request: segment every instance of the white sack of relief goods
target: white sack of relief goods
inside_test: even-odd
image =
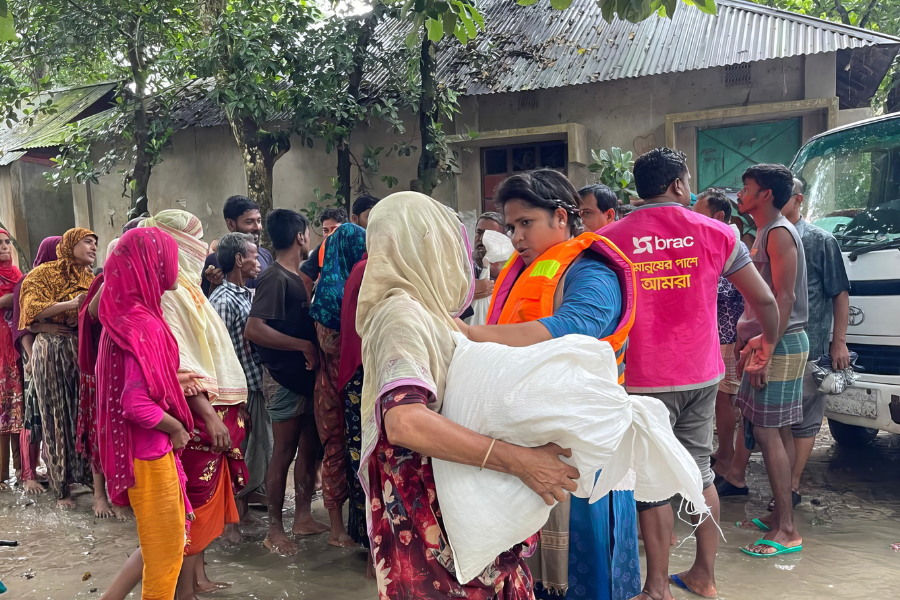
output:
[[[528,347],[516,348],[496,344],[471,342],[460,334],[455,334],[456,348],[448,374],[441,415],[483,435],[531,448],[554,442],[572,450],[572,459],[563,459],[577,468],[581,476],[576,496],[596,501],[626,480],[633,469],[635,498],[644,501],[661,501],[680,494],[699,511],[706,511],[700,473],[693,459],[673,435],[666,407],[656,399],[629,395],[617,383],[616,361],[610,344],[581,335],[570,335]],[[514,475],[433,459],[436,490],[459,582],[468,583],[501,554],[543,528],[552,508]],[[602,474],[595,484],[596,472],[602,468]]]

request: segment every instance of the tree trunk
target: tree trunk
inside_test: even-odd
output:
[[[348,95],[354,104],[359,102],[360,87],[364,76],[365,62],[367,50],[381,11],[373,9],[361,24],[354,22],[350,26],[356,29],[356,41],[353,52],[353,68],[349,75],[348,84]],[[346,211],[350,215],[352,208],[352,168],[350,150],[350,133],[347,137],[338,147],[337,164],[339,187],[338,192],[343,198]],[[356,123],[350,122],[345,119],[340,122],[350,132]]]
[[[438,175],[437,170],[439,164],[434,152],[434,141],[432,133],[434,121],[435,101],[435,67],[434,44],[429,41],[426,31],[421,45],[420,60],[420,73],[422,88],[419,104],[419,121],[422,146],[417,174],[417,180],[411,183],[413,189],[427,195],[431,195],[436,185]]]
[[[351,214],[352,206],[352,201],[351,197],[352,189],[352,168],[350,150],[350,141],[348,136],[344,143],[339,146],[337,152],[337,173],[339,184],[337,192],[343,200],[343,204],[348,215]]]
[[[289,150],[289,140],[285,142],[286,146],[281,148],[277,154],[271,153],[272,141],[260,135],[260,128],[252,118],[245,118],[236,120],[229,118],[231,128],[240,149],[247,182],[247,196],[259,205],[263,223],[273,206],[273,170],[275,162]],[[263,246],[271,249],[271,244],[265,226],[261,232],[261,242]]]
[[[133,134],[135,149],[135,161],[132,173],[131,190],[131,203],[127,218],[133,219],[149,211],[147,191],[152,168],[151,159],[147,152],[147,144],[149,136],[149,129],[146,102],[146,74],[143,63],[143,54],[142,49],[137,43],[130,45],[128,52],[128,58],[134,84],[134,101],[135,107],[133,125]],[[127,24],[134,40],[138,40],[138,21],[133,19]]]
[[[132,175],[133,179],[133,185],[131,193],[131,204],[127,218],[132,219],[149,212],[148,199],[148,188],[152,167],[150,160],[146,150],[149,133],[145,102],[143,97],[136,100],[136,108],[134,118],[134,138],[136,147],[135,162]]]

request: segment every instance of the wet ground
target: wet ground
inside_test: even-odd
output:
[[[891,543],[900,541],[900,436],[881,434],[869,448],[855,450],[836,446],[825,428],[819,438],[802,485],[803,501],[794,513],[805,542],[801,554],[764,559],[745,556],[738,548],[754,541],[760,535],[734,529],[734,521],[762,515],[771,496],[760,456],[754,455],[747,480],[752,490],[748,501],[722,500],[723,530],[728,541],[721,544],[717,564],[721,600],[747,600],[837,598],[844,600],[900,597],[900,553],[891,550]],[[28,498],[19,491],[0,493],[0,539],[19,540],[18,548],[0,548],[0,578],[10,590],[9,597],[19,600],[97,598],[127,557],[138,546],[134,522],[95,519],[90,513],[91,493],[84,487],[78,491],[78,508],[72,512],[58,512],[48,494]],[[235,583],[232,589],[204,596],[212,600],[306,598],[321,600],[376,599],[375,585],[365,579],[366,553],[327,546],[327,535],[301,541],[301,553],[289,559],[272,555],[263,547],[264,523],[245,528],[246,542],[234,547],[217,541],[206,553],[210,577]],[[688,540],[672,553],[672,573],[688,568],[693,556],[694,540]],[[675,529],[682,538],[690,532],[687,526],[679,522]],[[319,519],[327,518],[320,502],[313,506]],[[676,599],[696,597],[674,589]],[[141,597],[137,589],[132,598]],[[265,513],[253,512],[262,519]]]

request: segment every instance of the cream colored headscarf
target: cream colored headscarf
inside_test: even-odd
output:
[[[155,216],[142,221],[138,227],[156,227],[172,236],[178,244],[178,288],[164,293],[162,300],[163,314],[178,343],[180,359],[180,372],[194,372],[202,376],[203,385],[213,405],[232,405],[247,401],[247,385],[243,369],[238,359],[224,323],[204,295],[200,286],[203,266],[207,253],[207,245],[200,240],[203,234],[202,225],[196,216],[181,210],[164,210]]]
[[[367,459],[378,438],[380,426],[380,400],[386,392],[403,385],[416,385],[430,390],[435,398],[428,408],[440,411],[448,368],[455,346],[451,333],[458,330],[453,319],[468,306],[473,294],[473,270],[465,230],[455,214],[428,196],[413,192],[395,193],[381,201],[371,210],[367,230],[368,260],[360,290],[356,326],[362,338],[362,354],[365,375],[361,403],[363,429],[361,474],[365,476]]]

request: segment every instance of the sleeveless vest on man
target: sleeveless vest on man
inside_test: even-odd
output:
[[[599,256],[602,262],[616,274],[622,293],[622,308],[621,317],[614,333],[602,340],[610,343],[616,355],[620,384],[624,382],[624,357],[629,332],[634,322],[635,309],[636,279],[631,261],[609,240],[595,233],[584,233],[577,237],[555,246],[545,252],[527,268],[518,253],[514,253],[495,282],[493,295],[488,313],[488,324],[506,324],[530,322],[553,315],[560,283],[569,267],[587,250],[591,250]]]

